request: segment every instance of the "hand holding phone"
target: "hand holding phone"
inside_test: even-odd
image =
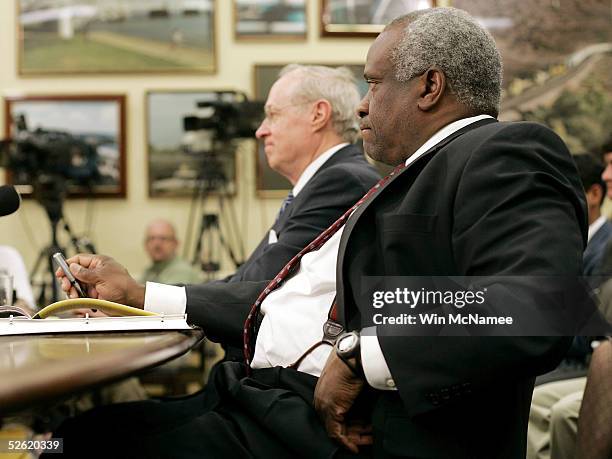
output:
[[[75,289],[81,298],[85,298],[88,296],[84,292],[81,286],[74,276],[71,272],[67,263],[62,253],[58,252],[53,255],[53,259],[62,270],[70,283]]]

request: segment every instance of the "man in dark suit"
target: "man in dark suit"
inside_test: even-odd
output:
[[[447,7],[408,14],[392,22],[378,37],[369,51],[364,74],[370,89],[358,108],[366,153],[388,164],[402,166],[353,208],[344,228],[344,217],[308,246],[288,279],[284,270],[270,283],[239,282],[231,285],[188,286],[183,293],[190,321],[202,325],[209,337],[244,345],[252,373],[242,364],[229,362],[222,365],[211,385],[219,397],[212,407],[196,397],[167,404],[130,404],[99,411],[67,423],[59,432],[67,445],[100,422],[114,426],[110,435],[128,430],[145,435],[152,446],[129,447],[130,453],[179,451],[182,457],[219,457],[232,454],[244,457],[341,457],[349,452],[378,457],[451,458],[524,458],[528,409],[535,376],[555,366],[569,345],[569,339],[541,336],[441,337],[422,336],[405,326],[396,334],[390,325],[371,326],[372,299],[363,296],[367,276],[518,276],[522,279],[537,276],[580,275],[587,223],[584,199],[573,162],[562,141],[548,129],[531,123],[496,123],[501,87],[501,59],[491,36],[466,13]],[[122,267],[108,257],[80,255],[69,260],[75,276],[90,285],[89,292],[156,311],[154,293],[130,280]],[[513,288],[494,280],[488,287],[492,298],[513,298],[519,314],[537,309],[536,292],[526,286]],[[339,324],[351,332],[338,337],[334,348],[321,342],[323,323],[329,339]],[[254,341],[252,322],[260,322]],[[238,324],[246,317],[250,318],[245,327]]]
[[[580,336],[575,337],[567,356],[555,370],[538,378],[536,387],[533,394],[529,416],[527,443],[527,459],[542,459],[549,458],[562,459],[575,457],[576,437],[578,418],[586,381],[586,372],[591,354],[593,337]],[[573,156],[585,193],[588,210],[588,243],[583,255],[583,272],[592,288],[598,287],[602,281],[601,266],[605,251],[612,235],[612,225],[601,212],[601,206],[606,195],[606,184],[601,177],[605,167],[594,154],[582,154]]]
[[[290,65],[281,70],[279,78],[271,88],[266,105],[267,117],[256,132],[256,137],[264,142],[266,157],[271,168],[288,179],[293,187],[273,225],[243,265],[233,274],[225,278],[224,282],[269,280],[301,249],[341,215],[379,179],[378,173],[365,159],[362,151],[354,144],[357,139],[358,129],[353,111],[359,96],[353,77],[348,69],[317,66]]]
[[[293,188],[274,224],[245,263],[232,275],[223,281],[257,281],[273,277],[289,259],[343,213],[372,186],[379,178],[374,168],[368,164],[359,148],[352,144],[357,140],[357,127],[353,109],[359,96],[351,74],[347,69],[336,69],[319,66],[290,65],[281,70],[279,78],[272,87],[266,105],[267,116],[255,135],[264,142],[266,157],[271,168],[285,176],[292,183]]]
[[[601,177],[604,170],[603,165],[591,153],[573,156],[585,191],[588,209],[588,216],[589,222],[588,243],[583,256],[584,267],[583,272],[585,276],[598,276],[601,272],[601,265],[606,247],[612,234],[612,225],[605,216],[601,212],[601,207],[606,196],[606,184]]]

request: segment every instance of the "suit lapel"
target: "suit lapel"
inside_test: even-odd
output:
[[[310,190],[309,186],[318,174],[319,174],[327,168],[335,164],[342,163],[355,156],[363,155],[360,149],[354,145],[350,144],[335,152],[327,161],[324,162],[306,184],[299,194],[285,210],[278,220],[273,224],[272,229],[274,229],[277,235],[281,233],[286,223],[292,215],[296,206],[296,200],[308,199],[310,194]],[[266,235],[267,238],[269,232]]]

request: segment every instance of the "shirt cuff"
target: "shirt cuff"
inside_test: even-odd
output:
[[[375,326],[362,329],[360,336],[361,361],[362,367],[368,383],[371,387],[380,390],[397,390],[396,386],[381,349],[376,332]]]
[[[186,292],[184,287],[156,283],[154,282],[146,282],[144,308],[144,310],[157,313],[172,314],[184,314],[186,310]]]

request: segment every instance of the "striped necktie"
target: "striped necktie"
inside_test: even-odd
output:
[[[276,218],[275,222],[277,222],[285,211],[287,207],[291,204],[294,198],[292,191],[290,191],[283,201],[280,208]]]
[[[249,368],[254,353],[255,343],[255,329],[256,319],[263,301],[268,295],[282,284],[282,283],[299,265],[301,258],[308,253],[315,251],[322,247],[346,222],[351,214],[364,202],[373,195],[388,181],[406,167],[405,163],[401,163],[390,174],[383,178],[373,187],[356,203],[329,227],[291,259],[260,294],[255,302],[252,306],[245,322],[243,332],[243,350],[246,364]]]

